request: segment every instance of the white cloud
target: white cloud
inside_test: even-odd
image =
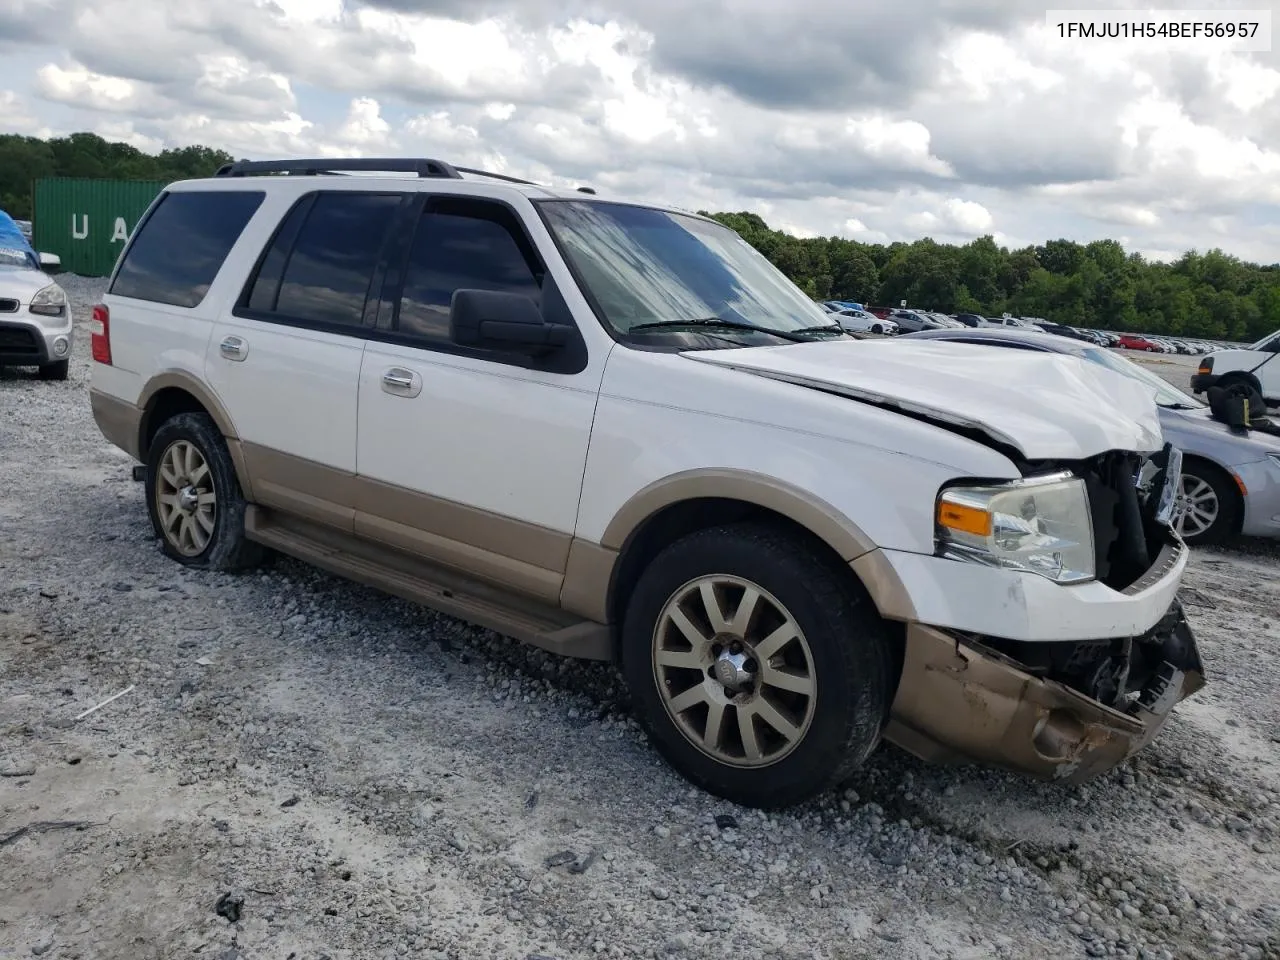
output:
[[[993,223],[993,218],[991,214],[982,204],[957,198],[952,198],[947,200],[944,208],[946,217],[953,226],[959,230],[976,234],[989,230]]]
[[[359,98],[351,101],[345,122],[332,134],[334,155],[354,153],[358,155],[392,145],[391,125],[381,116],[381,109],[377,100],[370,98]]]
[[[27,103],[15,91],[0,89],[0,130],[35,137],[48,137],[53,133],[49,128],[41,125],[33,116]]]

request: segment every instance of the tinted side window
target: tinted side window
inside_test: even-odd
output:
[[[279,315],[317,325],[361,326],[366,298],[388,232],[401,201],[400,195],[345,192],[318,194],[299,230],[281,277],[273,311]],[[274,243],[287,243],[291,230],[283,228]],[[253,306],[264,307],[260,299]],[[273,249],[263,266],[271,260]]]
[[[470,210],[452,205],[431,209],[421,218],[410,250],[396,328],[401,333],[439,341],[448,341],[450,305],[455,289],[478,289],[523,294],[540,304],[540,279],[514,231],[513,217],[501,206],[486,210],[485,205],[469,204]]]
[[[264,192],[227,191],[167,192],[140,227],[108,291],[118,296],[190,308],[201,303],[229,252],[264,199]]]

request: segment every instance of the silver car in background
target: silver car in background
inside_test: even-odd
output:
[[[1051,334],[1013,328],[998,327],[961,330],[934,330],[904,335],[903,339],[941,339],[978,345],[1032,350],[1077,356],[1132,377],[1153,387],[1165,439],[1183,451],[1182,479],[1178,501],[1178,530],[1189,545],[1217,544],[1237,535],[1280,537],[1280,439],[1257,431],[1239,435],[1211,416],[1210,408],[1151,372],[1108,349]]]

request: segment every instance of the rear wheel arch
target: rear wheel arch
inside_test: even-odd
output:
[[[177,371],[164,373],[152,378],[144,388],[138,404],[142,411],[138,430],[138,456],[145,463],[148,458],[152,440],[163,424],[179,414],[188,413],[200,413],[208,415],[226,440],[239,482],[247,498],[252,499],[250,479],[243,460],[237,434],[229,416],[213,394],[191,375]]]

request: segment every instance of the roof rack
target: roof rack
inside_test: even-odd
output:
[[[366,172],[409,173],[421,178],[462,179],[463,174],[485,177],[519,185],[545,186],[532,181],[486,170],[452,165],[444,161],[428,158],[332,158],[328,159],[299,159],[260,161],[240,160],[223,166],[216,171],[215,177],[238,177],[269,174],[316,176]],[[592,187],[582,186],[575,189],[586,194],[595,194]]]
[[[424,158],[349,158],[345,159],[302,159],[259,161],[240,160],[223,166],[214,175],[221,177],[233,177],[275,173],[291,175],[315,175],[344,172],[391,172],[412,173],[423,178],[462,179],[459,171],[451,165],[439,160]]]
[[[453,167],[459,173],[482,176],[516,184],[534,186],[544,186],[533,181],[514,177],[507,175],[479,169],[463,167]]]

